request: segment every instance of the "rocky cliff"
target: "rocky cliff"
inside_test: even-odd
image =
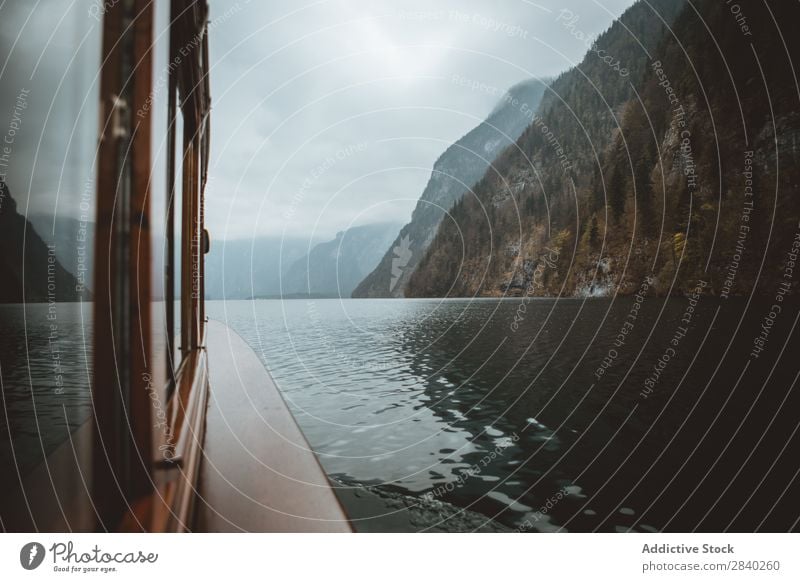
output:
[[[636,292],[646,280],[652,293],[685,294],[704,281],[704,292],[720,295],[748,294],[753,289],[771,293],[788,272],[800,214],[800,123],[798,86],[791,63],[800,55],[800,44],[788,27],[800,17],[800,3],[746,4],[746,21],[721,2],[689,3],[663,0],[636,3],[598,39],[580,64],[554,81],[531,124],[518,141],[519,148],[508,148],[474,188],[475,196],[462,199],[452,210],[453,220],[443,222],[431,246],[410,279],[406,292],[409,296],[596,295]],[[609,64],[608,55],[624,65],[626,76]]]
[[[440,224],[454,204],[464,196],[484,174],[489,166],[502,151],[513,144],[530,122],[530,115],[538,106],[546,87],[543,81],[531,80],[516,85],[507,92],[487,119],[447,149],[437,160],[425,189],[414,211],[410,222],[404,226],[377,266],[358,286],[353,293],[353,297],[402,297],[411,275],[433,239]]]

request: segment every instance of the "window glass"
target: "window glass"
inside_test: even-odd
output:
[[[0,375],[3,411],[0,415],[0,474],[11,483],[26,479],[47,456],[68,445],[68,438],[73,435],[73,447],[82,442],[77,436],[90,417],[90,382],[92,371],[92,304],[95,203],[95,159],[98,130],[99,61],[101,45],[102,19],[91,11],[92,1],[4,2],[0,6],[0,102],[0,332]],[[1,499],[0,503],[15,503],[14,493]]]

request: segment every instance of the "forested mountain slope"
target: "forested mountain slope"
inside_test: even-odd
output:
[[[507,92],[487,119],[447,149],[437,160],[425,189],[412,215],[412,219],[402,230],[383,256],[377,267],[361,282],[353,293],[353,297],[403,297],[408,280],[433,239],[439,225],[455,202],[461,199],[482,176],[495,158],[507,147],[511,146],[525,129],[530,121],[530,111],[537,109],[546,87],[545,82],[533,79],[516,85]]]
[[[800,62],[800,45],[789,29],[800,20],[800,2],[747,5],[746,29],[723,2],[637,2],[601,36],[579,66],[558,77],[542,102],[535,120],[518,141],[522,152],[510,147],[474,188],[475,196],[464,197],[453,210],[454,221],[445,221],[409,283],[407,296],[537,295],[592,295],[635,292],[652,276],[651,290],[663,294],[688,292],[703,280],[707,294],[748,294],[759,277],[758,291],[772,292],[785,273],[787,254],[798,231],[800,167],[800,122],[797,81],[790,61]],[[614,55],[630,73],[625,76],[607,65],[600,55]]]

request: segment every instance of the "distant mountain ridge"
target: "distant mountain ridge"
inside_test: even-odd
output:
[[[462,199],[482,176],[501,152],[514,143],[530,123],[531,113],[537,109],[547,86],[546,82],[534,79],[522,82],[509,89],[487,119],[449,147],[435,162],[430,178],[413,212],[411,221],[405,225],[384,254],[378,265],[354,290],[353,297],[403,297],[409,279],[434,237],[440,224],[455,203]]]
[[[206,256],[205,271],[205,293],[207,299],[247,299],[251,297],[280,296],[280,285],[282,278],[293,263],[307,252],[309,240],[274,237],[258,237],[253,239],[217,240],[212,239],[210,251]]]
[[[401,226],[399,223],[381,223],[354,227],[339,232],[333,240],[317,244],[308,255],[295,261],[287,271],[282,282],[282,291],[284,295],[311,295],[349,298],[355,288],[369,272],[373,270],[383,256],[384,250],[394,239]]]
[[[0,252],[0,303],[44,302],[57,301],[76,301],[88,295],[76,278],[62,266],[57,257],[57,245],[49,245],[45,243],[27,219],[17,211],[17,206],[5,182],[0,182]]]
[[[393,223],[381,223],[353,227],[337,233],[334,239],[314,244],[307,239],[298,238],[262,237],[250,240],[213,241],[206,262],[205,286],[207,299],[291,298],[308,296],[319,297],[349,297],[356,285],[375,267],[389,243],[394,239],[401,225]]]

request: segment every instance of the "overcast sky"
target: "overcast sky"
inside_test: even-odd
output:
[[[0,167],[0,178],[5,178],[22,214],[56,214],[74,218],[80,215],[80,193],[94,182],[93,159],[97,136],[98,113],[97,104],[101,33],[99,22],[88,15],[91,0],[67,2],[60,0],[0,0],[0,140],[8,162]]]
[[[553,76],[579,62],[587,48],[573,33],[577,30],[588,35],[601,33],[633,0],[538,0],[456,0],[436,1],[342,0],[246,2],[235,4],[212,0],[211,48],[213,111],[212,181],[207,203],[209,223],[218,238],[243,238],[255,233],[327,237],[354,224],[384,221],[407,221],[425,186],[435,159],[451,144],[487,116],[505,89],[526,78]],[[572,32],[556,20],[562,8],[580,17]],[[455,79],[483,83],[492,89],[472,89]]]
[[[576,35],[596,35],[606,28],[633,0],[449,0],[439,1],[395,0],[211,0],[212,163],[206,215],[209,229],[216,240],[268,236],[328,238],[354,224],[407,221],[428,179],[435,159],[451,144],[483,120],[510,86],[524,79],[551,77],[579,62],[588,48]],[[0,0],[0,132],[4,137],[11,128],[20,91],[26,91],[26,108],[17,127],[6,177],[22,213],[78,217],[81,191],[92,185],[97,128],[97,70],[100,52],[100,19],[92,17],[99,0]],[[163,172],[163,137],[166,91],[155,89],[154,151],[158,172]],[[158,79],[167,65],[166,35],[155,49],[154,73]],[[156,34],[166,29],[168,2],[159,2]],[[165,207],[164,188],[153,192],[153,208]],[[568,30],[560,10],[568,9],[578,18]]]

